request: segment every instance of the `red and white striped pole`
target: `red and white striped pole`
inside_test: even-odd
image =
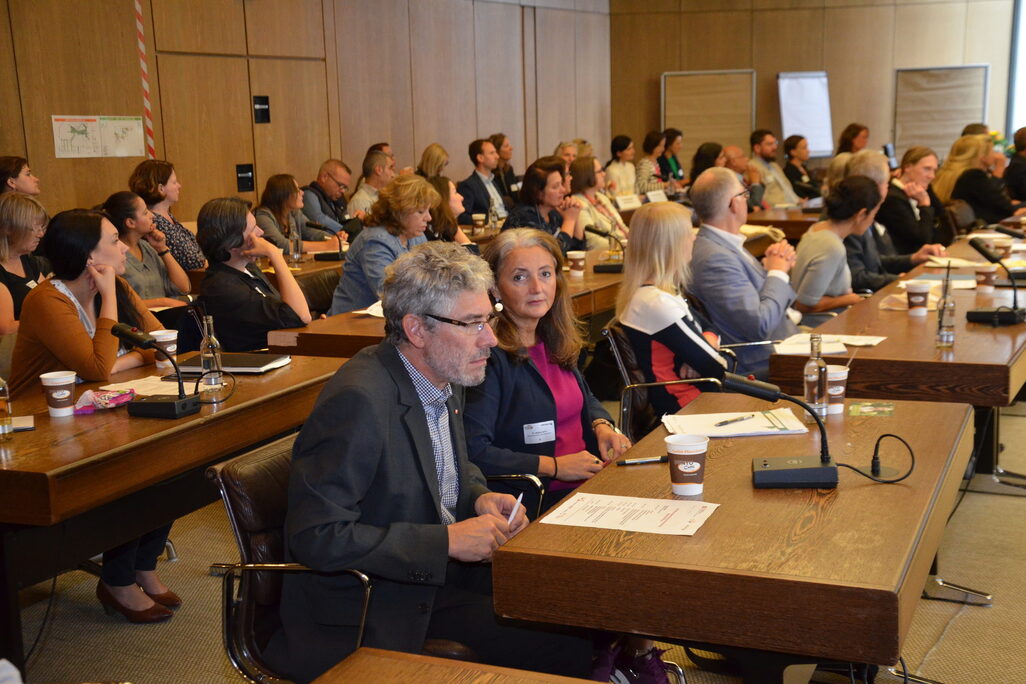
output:
[[[150,100],[150,90],[147,57],[146,52],[143,10],[140,0],[134,0],[137,38],[137,43],[141,73],[141,78],[143,94],[144,116],[144,127],[147,157],[151,159],[156,158],[156,153],[154,139],[154,132],[152,116],[152,108]]]

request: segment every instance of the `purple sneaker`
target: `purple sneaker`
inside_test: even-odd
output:
[[[617,684],[630,684],[630,680],[617,668],[618,661],[622,660],[622,646],[618,640],[608,646],[599,650],[596,655],[590,680],[599,682]]]
[[[623,653],[620,660],[617,664],[617,668],[624,674],[632,684],[671,684],[661,657],[665,650],[652,647],[648,652],[631,657]]]

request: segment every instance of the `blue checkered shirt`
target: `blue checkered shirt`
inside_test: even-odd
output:
[[[441,504],[440,516],[443,524],[447,525],[456,522],[454,513],[459,497],[459,480],[449,424],[449,410],[446,402],[452,395],[451,385],[447,384],[444,389],[439,389],[412,365],[403,354],[398,353],[411,379],[423,406],[431,440]]]

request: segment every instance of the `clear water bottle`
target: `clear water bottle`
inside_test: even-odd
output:
[[[828,408],[827,379],[827,365],[821,354],[821,335],[813,332],[810,336],[811,355],[804,368],[804,400],[818,415],[825,416]]]
[[[303,244],[301,232],[297,226],[295,229],[290,231],[288,239],[289,255],[289,262],[293,264],[299,264],[301,261]]]
[[[498,227],[498,213],[494,198],[489,198],[488,227],[491,232],[497,231]]]
[[[10,399],[9,389],[6,380],[0,377],[0,441],[7,441],[11,439],[13,432],[12,418],[13,414],[13,408]]]
[[[223,369],[221,355],[221,345],[215,334],[212,316],[206,315],[204,319],[204,334],[200,349],[201,365],[203,373],[203,384],[209,386],[220,386],[223,382]]]
[[[953,347],[955,339],[955,301],[953,296],[949,293],[942,297],[937,306],[938,316],[938,328],[936,340],[936,348],[948,348]]]

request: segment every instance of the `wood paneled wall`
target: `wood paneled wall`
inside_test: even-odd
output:
[[[175,212],[182,220],[193,220],[201,204],[214,196],[239,195],[256,202],[267,176],[290,172],[303,184],[312,179],[321,160],[340,155],[357,172],[368,144],[388,140],[400,166],[416,165],[423,147],[439,141],[450,153],[449,175],[459,181],[472,170],[466,151],[470,140],[502,130],[511,138],[518,172],[540,154],[548,154],[560,139],[586,137],[605,157],[610,134],[609,0],[142,0],[157,153],[175,163],[184,191]],[[129,173],[142,158],[98,159],[55,159],[50,120],[52,114],[142,115],[142,97],[132,0],[0,0],[0,152],[27,156],[41,181],[44,204],[52,211],[99,203],[111,192],[125,187]],[[254,164],[256,191],[237,193],[235,164]],[[271,124],[252,123],[253,95],[270,96]]]
[[[1004,129],[1013,0],[611,0],[612,130],[638,139],[659,126],[659,77],[663,71],[751,68],[757,70],[757,126],[781,131],[775,75],[781,71],[826,70],[829,74],[834,136],[853,120],[870,126],[872,146],[892,140],[895,68],[990,63],[989,123],[992,128]]]

